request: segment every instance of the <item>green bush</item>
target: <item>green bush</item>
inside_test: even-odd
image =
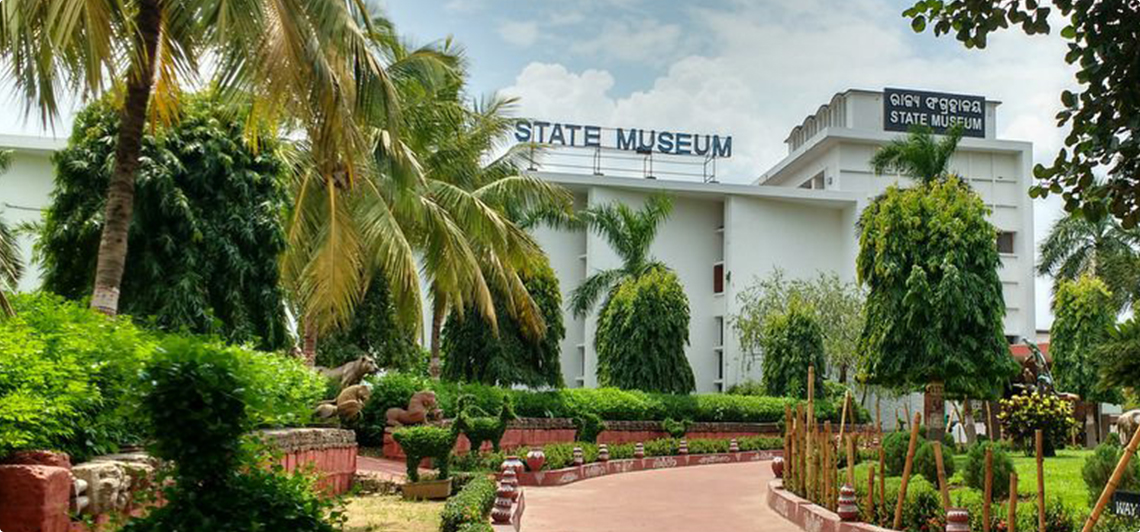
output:
[[[1060,397],[1049,394],[1020,394],[1001,401],[1001,411],[998,415],[1004,433],[1028,454],[1033,454],[1035,446],[1035,431],[1039,429],[1043,431],[1044,455],[1055,456],[1055,449],[1063,447],[1071,432],[1077,428],[1077,424],[1072,415],[1072,404]]]
[[[688,299],[676,274],[663,268],[656,268],[635,278],[623,282],[610,294],[599,316],[595,342],[598,361],[597,375],[599,385],[646,391],[685,394],[695,390],[695,378],[684,351],[689,342],[689,327],[690,315]]]
[[[944,520],[940,496],[936,486],[922,477],[912,477],[909,482],[903,508],[902,530],[914,532],[930,532],[942,530],[944,526]],[[893,477],[885,480],[887,506],[875,504],[875,515],[871,516],[866,504],[859,505],[863,521],[887,528],[892,528],[895,506],[898,496],[901,478]],[[867,487],[865,482],[860,482],[855,485],[857,500],[861,502],[866,500]],[[876,481],[876,495],[878,492],[878,481]]]
[[[470,402],[471,396],[462,396],[460,400],[459,413],[456,419],[457,429],[464,434],[469,441],[472,451],[478,453],[484,442],[491,441],[493,452],[498,452],[500,448],[500,442],[505,433],[508,422],[517,418],[514,413],[512,404],[509,396],[505,398],[497,416],[489,416],[486,411],[474,406],[461,406]]]
[[[887,471],[890,476],[898,476],[902,474],[905,465],[905,461],[908,450],[910,434],[906,431],[895,431],[884,436],[883,445],[885,464]],[[916,444],[919,448],[926,443],[925,438],[919,433]]]
[[[930,442],[924,442],[916,452],[913,463],[913,473],[922,476],[932,483],[937,485],[938,480],[937,471],[937,463],[934,451],[934,445]],[[951,453],[944,452],[943,457],[943,462],[944,472],[947,479],[953,476],[955,469],[955,462]]]
[[[1095,448],[1093,454],[1087,457],[1082,467],[1082,477],[1088,490],[1090,506],[1095,503],[1114,471],[1123,451],[1114,438],[1109,438]],[[1140,490],[1140,460],[1133,457],[1118,485],[1119,490],[1135,491]]]
[[[241,438],[255,423],[248,415],[247,399],[257,392],[244,377],[247,373],[240,358],[234,357],[232,349],[192,339],[176,338],[164,342],[153,363],[146,369],[145,380],[149,384],[142,405],[151,422],[154,456],[174,464],[172,483],[163,483],[162,497],[166,504],[152,510],[144,517],[129,521],[122,531],[129,532],[244,530],[289,530],[307,532],[331,532],[335,528],[324,519],[333,503],[318,496],[311,479],[299,473],[285,474],[282,465],[266,467],[266,457],[253,454]]]
[[[425,425],[399,428],[392,433],[394,440],[400,445],[406,456],[406,468],[408,479],[414,482],[419,481],[418,466],[424,458],[432,458],[434,467],[438,470],[440,479],[446,479],[449,474],[449,465],[451,452],[454,446],[458,433],[457,428],[448,429]]]
[[[681,438],[685,436],[692,422],[690,420],[684,419],[677,421],[671,418],[667,418],[661,422],[662,427],[672,438]]]
[[[1010,476],[1015,470],[1012,458],[1001,445],[990,442],[978,442],[969,448],[963,476],[967,486],[974,488],[984,493],[985,471],[985,455],[986,449],[992,449],[993,461],[993,483],[992,487],[993,500],[999,500],[1008,497]]]
[[[464,524],[457,532],[492,532],[495,530],[490,523],[484,522],[473,522]]]
[[[447,500],[441,514],[440,532],[457,532],[463,529],[466,524],[485,523],[494,503],[496,491],[496,482],[486,476],[480,476],[471,480],[456,494]]]
[[[1045,532],[1076,532],[1082,520],[1072,509],[1066,506],[1060,498],[1047,498],[1045,512]],[[967,501],[956,491],[952,496],[954,506],[966,508],[969,514],[970,530],[983,530],[984,516],[981,496],[972,496]],[[1016,530],[1038,531],[1038,512],[1036,504],[1027,504],[1023,502],[1018,504],[1016,515]],[[1008,530],[1008,504],[996,504],[991,507],[991,530],[1000,531]],[[1095,529],[1101,532],[1107,532],[1099,526]],[[1128,530],[1135,531],[1134,525]],[[1107,512],[1102,519],[1109,516]]]
[[[598,415],[587,412],[573,419],[576,430],[575,438],[580,441],[592,443],[596,443],[597,438],[600,433],[606,429],[603,420]]]
[[[316,364],[325,367],[335,367],[354,360],[362,356],[372,356],[380,367],[389,369],[412,370],[427,362],[428,357],[417,344],[413,327],[399,322],[391,296],[388,284],[381,271],[376,271],[366,293],[359,303],[354,307],[352,317],[346,325],[321,336],[317,343]]]
[[[807,304],[795,299],[789,303],[786,312],[775,312],[764,317],[762,339],[760,346],[764,354],[762,364],[764,388],[768,395],[806,398],[809,367],[814,366],[815,387],[822,393],[826,371],[826,361],[823,345],[823,334],[813,311]]]

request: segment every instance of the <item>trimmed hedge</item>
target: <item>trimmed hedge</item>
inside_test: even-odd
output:
[[[446,417],[456,416],[456,399],[462,395],[471,395],[470,403],[488,412],[498,412],[505,397],[510,396],[517,416],[536,418],[577,418],[589,413],[608,421],[662,421],[668,418],[691,420],[695,422],[782,422],[785,405],[795,405],[796,399],[718,394],[670,395],[609,388],[579,388],[540,392],[513,390],[478,384],[459,384],[451,382],[435,382],[425,377],[397,373],[371,378],[373,395],[357,424],[358,438],[362,445],[382,445],[386,409],[393,407],[406,407],[409,399],[416,391],[429,389],[435,392]],[[840,401],[816,400],[817,419],[838,422]],[[871,418],[865,409],[858,408],[857,419],[862,423]]]
[[[475,530],[481,530],[477,527],[478,523],[486,523],[494,502],[496,491],[496,482],[487,476],[481,476],[471,480],[456,494],[447,500],[441,514],[440,532],[455,532],[472,529],[466,525],[476,524]]]

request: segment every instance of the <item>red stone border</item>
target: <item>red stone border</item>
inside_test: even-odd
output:
[[[895,532],[895,531],[866,523],[841,521],[836,513],[824,508],[783,489],[782,480],[776,479],[768,483],[767,503],[769,507],[805,532]]]
[[[760,450],[727,453],[663,456],[638,459],[630,459],[612,460],[553,470],[523,472],[518,474],[519,486],[560,486],[587,479],[614,474],[638,471],[713,464],[748,462],[768,460],[782,455],[782,450]]]

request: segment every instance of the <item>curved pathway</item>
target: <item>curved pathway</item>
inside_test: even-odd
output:
[[[765,501],[768,482],[773,478],[769,461],[686,467],[611,475],[557,487],[526,487],[526,506],[522,531],[563,532],[691,532],[716,531],[749,532],[799,532],[799,528],[770,509]]]

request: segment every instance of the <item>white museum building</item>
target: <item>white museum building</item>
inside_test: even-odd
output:
[[[677,271],[691,304],[691,332],[687,353],[700,392],[714,392],[759,375],[759,364],[739,347],[730,324],[739,307],[738,293],[778,268],[791,278],[809,278],[826,271],[852,281],[858,247],[855,221],[868,202],[892,183],[908,184],[907,178],[891,175],[875,176],[868,163],[877,147],[902,136],[911,124],[927,124],[939,132],[952,123],[962,123],[965,134],[951,165],[981,196],[992,211],[991,220],[1000,232],[997,243],[1003,264],[1000,273],[1006,305],[1005,332],[1011,343],[1035,337],[1033,204],[1026,192],[1031,183],[1032,145],[1028,142],[999,139],[995,136],[998,102],[978,97],[896,89],[880,91],[850,90],[838,94],[792,128],[786,139],[787,156],[770,169],[757,169],[749,184],[721,184],[715,173],[717,161],[732,156],[732,137],[527,120],[514,133],[518,140],[551,146],[535,162],[533,172],[572,191],[578,207],[620,201],[637,206],[650,195],[663,190],[674,198],[674,211],[659,232],[650,253]],[[0,213],[10,224],[38,220],[52,188],[51,153],[63,146],[64,141],[35,137],[0,136],[0,149],[15,150],[12,168],[0,178]],[[564,299],[590,272],[619,266],[618,257],[598,234],[541,228],[535,232],[559,277]],[[561,362],[567,386],[595,386],[596,358],[593,346],[596,314],[578,320],[567,309]],[[34,267],[21,282],[20,289],[32,289],[39,283]],[[726,176],[724,180],[744,183],[746,176]],[[25,254],[30,253],[30,241],[22,241]]]

